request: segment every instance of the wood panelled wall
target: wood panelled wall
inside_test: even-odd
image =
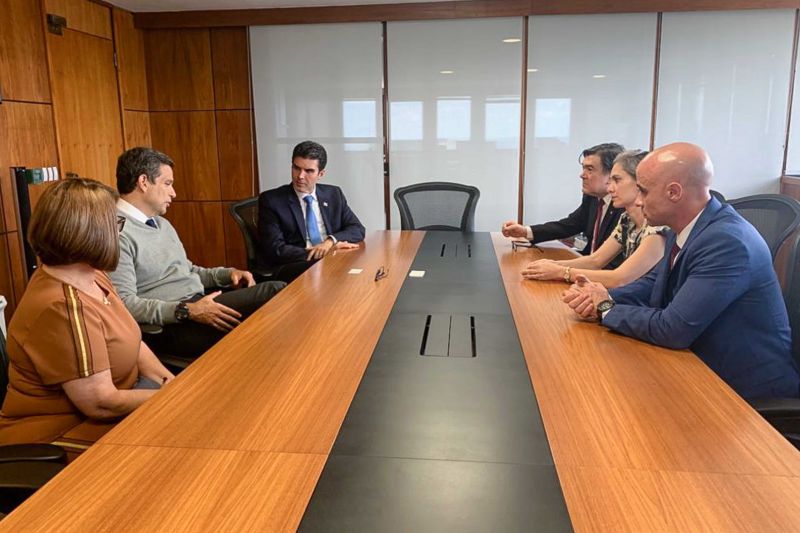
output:
[[[167,215],[179,231],[191,261],[207,266],[229,265],[243,268],[247,265],[241,234],[227,211],[230,202],[255,195],[255,167],[247,33],[245,28],[186,30],[142,30],[134,27],[132,13],[93,0],[3,0],[0,16],[0,162],[0,295],[7,297],[6,321],[10,318],[27,284],[23,263],[17,210],[9,166],[58,166],[63,179],[69,171],[114,184],[113,168],[120,149],[150,145],[171,155],[175,161],[176,189],[179,195]],[[68,24],[63,37],[47,33],[45,16],[48,12],[66,16]],[[33,203],[48,185],[29,186]],[[86,95],[96,106],[93,110],[85,108]],[[116,60],[116,73],[108,68]]]
[[[247,31],[243,28],[144,31],[134,28],[132,13],[114,8],[114,24],[119,66],[120,94],[126,149],[136,146],[151,146],[170,155],[175,162],[175,187],[177,195],[166,216],[176,228],[192,261],[205,266],[227,265],[246,268],[246,258],[242,236],[228,212],[229,203],[255,195],[255,168]]]
[[[107,6],[84,0],[43,0],[44,12],[64,17],[67,23],[60,33],[45,32],[52,100],[59,154],[59,164],[65,176],[75,175],[95,179],[111,186],[115,184],[114,175],[117,157],[124,147],[115,61],[111,11]]]
[[[255,195],[255,167],[247,32],[245,28],[219,28],[221,29],[149,30],[144,32],[144,50],[149,100],[151,145],[170,155],[175,162],[175,188],[178,195],[166,214],[181,236],[190,258],[199,264],[209,266],[225,264],[245,268],[246,262],[243,239],[227,209],[231,202]]]
[[[58,165],[58,155],[45,41],[42,5],[38,1],[24,0],[5,0],[0,11],[0,88],[3,98],[0,108],[0,202],[2,209],[0,220],[0,294],[6,297],[8,304],[5,315],[9,318],[24,290],[27,281],[23,265],[21,242],[14,190],[9,167],[15,166],[41,167]],[[35,198],[44,186],[35,186],[31,192]]]

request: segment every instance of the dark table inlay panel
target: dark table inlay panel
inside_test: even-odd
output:
[[[406,279],[344,421],[301,524],[301,531],[569,531],[571,526],[553,464],[552,458],[489,234],[428,232],[410,269],[426,271],[425,277]]]
[[[489,314],[472,314],[467,316],[475,317],[475,351],[479,358],[488,358],[492,359],[501,358],[515,360],[521,365],[522,370],[527,376],[527,369],[521,355],[521,349],[518,336],[512,319],[508,316]],[[389,318],[372,358],[412,355],[420,356],[421,338],[424,331],[428,314],[402,313],[394,311]]]
[[[332,454],[460,460],[528,464],[552,465],[552,459],[528,376],[524,367],[509,358],[458,358],[416,357],[378,357],[371,361],[333,447]]]
[[[473,357],[477,356],[475,349],[475,315],[463,315],[433,314],[426,317],[425,324],[421,334],[421,342],[420,355],[444,357]],[[413,330],[408,333],[413,335]]]
[[[571,532],[556,474],[552,467],[507,464],[331,456],[299,528],[303,532],[492,532]]]

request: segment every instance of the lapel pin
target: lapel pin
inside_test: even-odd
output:
[[[325,207],[328,207],[328,203],[327,202],[323,202],[323,204],[321,204]]]

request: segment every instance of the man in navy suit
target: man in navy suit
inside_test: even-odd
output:
[[[258,226],[260,245],[260,259],[263,265],[269,267],[284,266],[280,278],[289,280],[298,275],[315,261],[320,259],[333,249],[355,249],[365,236],[365,228],[347,204],[344,194],[338,186],[317,184],[325,173],[327,155],[324,147],[312,141],[305,141],[295,146],[292,157],[292,183],[260,193],[259,200]]]
[[[581,278],[564,296],[564,300],[583,317],[596,317],[611,330],[658,345],[678,349],[689,348],[744,398],[797,397],[800,385],[797,367],[792,357],[789,321],[768,247],[758,232],[729,205],[723,205],[708,194],[714,166],[701,147],[687,143],[675,143],[657,149],[644,159],[638,168],[639,201],[649,222],[654,225],[668,225],[674,232],[667,238],[664,258],[649,274],[637,281],[609,292],[601,285]]]
[[[587,240],[580,245],[576,239],[576,246],[583,255],[590,255],[611,235],[625,209],[613,207],[607,188],[614,159],[625,149],[622,145],[615,143],[604,143],[583,150],[580,160],[582,170],[580,176],[582,187],[582,202],[571,214],[560,220],[529,226],[524,226],[513,221],[506,221],[501,228],[503,236],[526,239],[535,244],[541,242],[571,237],[583,233]],[[624,259],[621,253],[605,267],[612,269],[618,267]]]

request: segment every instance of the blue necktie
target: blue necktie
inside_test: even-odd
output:
[[[314,199],[312,195],[307,195],[303,197],[306,204],[306,222],[309,239],[312,245],[316,245],[321,243],[322,239],[319,231],[317,219],[313,209],[313,201]]]
[[[157,229],[157,225],[155,219],[153,218],[148,218],[145,223],[149,226],[155,229]]]

